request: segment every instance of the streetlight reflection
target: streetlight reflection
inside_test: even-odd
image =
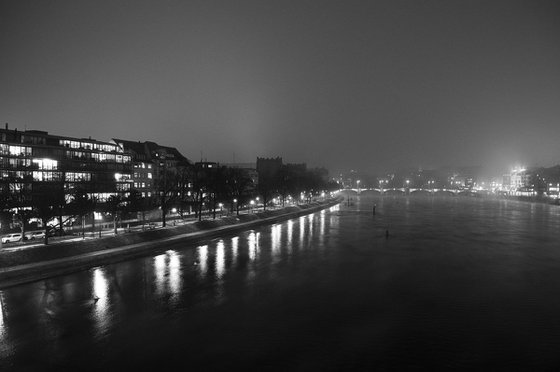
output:
[[[105,333],[105,331],[108,327],[108,303],[109,305],[108,296],[108,283],[103,272],[101,268],[97,268],[94,270],[93,281],[93,291],[94,296],[97,300],[95,304],[94,316],[97,330],[100,335]]]
[[[238,251],[239,237],[237,236],[235,237],[233,237],[231,241],[232,251],[232,262],[236,262],[237,261]]]
[[[287,225],[287,244],[286,244],[288,251],[288,253],[291,253],[292,248],[293,234],[293,222],[292,220],[288,220]]]
[[[156,293],[160,296],[164,294],[165,286],[165,262],[166,256],[164,253],[154,257],[154,268],[156,280],[155,279],[156,289]]]
[[[179,254],[175,251],[168,251],[167,253],[169,257],[169,288],[172,294],[176,295],[180,293],[181,287],[181,266]]]
[[[198,261],[199,273],[202,278],[206,275],[208,258],[208,245],[202,245],[204,246],[199,246],[197,249],[198,257]]]
[[[225,272],[225,247],[224,242],[225,241],[221,240],[217,243],[216,254],[216,274],[217,278],[221,278]]]

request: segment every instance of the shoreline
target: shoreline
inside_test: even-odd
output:
[[[402,193],[397,193],[381,194],[377,192],[373,193],[363,192],[361,192],[368,196],[375,196],[380,197],[391,196],[414,197],[430,196],[431,197],[466,197],[487,199],[494,200],[507,200],[531,203],[545,204],[559,206],[560,204],[560,199],[549,198],[542,196],[525,196],[503,195],[492,194],[462,193],[454,195],[446,194],[439,194],[413,193],[406,194]],[[340,194],[346,197],[350,196],[357,197],[363,194],[357,194],[355,191],[349,192],[343,189]]]
[[[147,231],[131,233],[87,241],[62,242],[33,249],[31,253],[23,251],[5,252],[0,253],[0,289],[47,278],[76,272],[99,266],[158,253],[170,249],[166,244],[196,244],[202,241],[232,234],[258,227],[273,224],[316,212],[338,204],[344,199],[338,197],[321,202],[317,202],[306,205],[286,207],[279,210],[260,212],[254,214],[223,218],[215,220],[207,220],[187,225]]]

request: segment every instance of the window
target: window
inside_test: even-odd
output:
[[[31,154],[31,149],[30,147],[22,146],[9,146],[9,154],[13,156],[30,156]]]
[[[57,172],[51,172],[33,171],[33,180],[36,181],[55,181],[59,180],[60,174]]]
[[[69,182],[91,181],[91,174],[86,172],[66,172],[65,176],[65,180]]]
[[[50,159],[34,159],[32,160],[34,164],[37,164],[38,169],[43,170],[54,170],[58,169],[58,161]]]

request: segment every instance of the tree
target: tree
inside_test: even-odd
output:
[[[192,183],[194,176],[194,168],[190,165],[180,167],[175,177],[175,181],[177,188],[177,192],[176,201],[179,208],[177,208],[182,219],[184,214],[188,207],[192,208],[193,203],[192,188]]]
[[[49,187],[49,185],[40,185],[42,186],[37,186],[34,194],[33,207],[34,214],[41,220],[44,232],[44,244],[48,246],[49,230],[49,223],[58,213],[58,207],[60,202],[59,197],[56,192],[56,187]]]
[[[289,195],[298,193],[298,176],[293,167],[287,166],[282,166],[279,172],[278,192],[282,200],[282,206],[285,206],[285,201]]]
[[[84,235],[83,225],[84,223],[84,216],[85,216],[93,211],[94,205],[93,201],[88,195],[85,190],[84,186],[78,186],[72,190],[71,201],[68,206],[69,211],[74,215],[80,217],[82,224],[82,235]]]
[[[32,189],[32,176],[24,176],[23,178],[17,179],[13,186],[12,191],[13,195],[12,204],[16,211],[16,218],[20,224],[22,235],[25,238],[26,226],[30,218],[33,217],[33,211],[31,207]]]
[[[201,221],[202,217],[202,208],[204,204],[208,199],[211,191],[211,180],[210,173],[209,169],[204,167],[200,165],[196,165],[194,169],[193,178],[193,202],[195,206],[195,211],[199,221]]]
[[[127,197],[124,199],[126,212],[133,214],[138,214],[136,213],[141,212],[142,216],[142,226],[144,229],[145,217],[145,212],[149,206],[149,199],[142,197],[141,193],[137,189],[132,189]]]
[[[117,235],[117,220],[121,211],[122,211],[124,206],[122,197],[119,195],[111,195],[107,200],[104,205],[106,211],[112,215],[113,220],[114,234]]]
[[[171,208],[172,204],[177,200],[178,186],[177,177],[177,173],[167,168],[167,162],[164,154],[162,157],[163,162],[163,166],[158,176],[158,183],[157,181],[158,189],[158,203],[161,210],[162,216],[162,227],[166,227],[166,216]]]
[[[263,201],[264,210],[266,210],[266,207],[269,202],[274,196],[278,191],[278,186],[279,182],[277,174],[272,176],[262,177],[259,174],[259,179],[257,187],[258,193],[262,197]]]
[[[227,188],[228,192],[227,195],[231,204],[231,211],[234,212],[234,205],[236,210],[236,214],[239,215],[239,205],[247,202],[250,198],[250,191],[253,187],[253,181],[243,169],[235,168],[228,168],[227,184]]]
[[[224,166],[207,170],[208,176],[208,185],[209,195],[212,202],[213,218],[214,220],[216,217],[216,209],[218,201],[224,201],[228,199],[229,189],[228,185],[229,183],[229,172],[227,167]]]

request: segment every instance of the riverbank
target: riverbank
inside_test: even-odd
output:
[[[214,220],[205,220],[186,225],[169,227],[125,234],[97,239],[65,241],[45,246],[39,246],[27,249],[0,251],[0,288],[83,270],[92,267],[165,251],[169,243],[196,244],[202,241],[298,217],[302,215],[310,214],[340,203],[343,198],[336,198],[320,202],[316,202],[304,205],[287,207],[279,210],[268,211],[244,215],[226,217]]]

